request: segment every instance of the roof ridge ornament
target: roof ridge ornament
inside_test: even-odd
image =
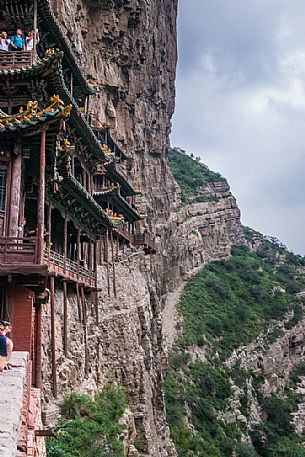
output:
[[[34,126],[40,123],[56,118],[65,118],[69,117],[72,109],[72,105],[65,105],[58,95],[55,95],[50,98],[51,103],[48,107],[38,111],[38,100],[28,100],[25,112],[21,106],[19,113],[12,115],[8,115],[0,109],[0,132],[7,130],[16,130],[16,128],[25,128],[28,126]]]

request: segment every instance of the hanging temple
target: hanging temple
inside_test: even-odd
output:
[[[28,351],[33,362],[32,383],[39,388],[41,381],[40,344],[39,335],[32,332],[32,328],[39,328],[41,298],[48,288],[51,295],[51,316],[54,312],[54,294],[58,284],[75,288],[78,298],[84,306],[86,296],[91,297],[97,293],[97,267],[106,264],[109,275],[109,250],[113,252],[114,242],[121,249],[129,245],[139,246],[147,254],[155,254],[155,246],[148,233],[142,228],[141,217],[136,208],[136,196],[140,194],[135,190],[125,169],[132,167],[132,158],[118,145],[109,129],[101,128],[90,112],[90,97],[94,97],[95,89],[89,85],[59,24],[48,0],[6,0],[0,14],[1,30],[6,30],[10,36],[18,26],[24,30],[38,30],[40,38],[31,51],[0,51],[0,311],[2,319],[12,319],[15,350]],[[23,317],[33,339],[26,344],[19,334],[18,321],[14,322],[14,316],[22,316],[24,312],[24,302],[30,295],[33,311],[31,318]],[[53,394],[57,395],[56,361],[52,358]],[[68,331],[66,319],[63,331]],[[50,329],[53,340],[54,345],[54,329]],[[115,282],[115,270],[112,276]]]

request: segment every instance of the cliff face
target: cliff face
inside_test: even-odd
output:
[[[198,269],[210,260],[229,256],[231,245],[242,239],[239,210],[226,182],[215,182],[210,189],[217,197],[214,202],[196,203],[180,208],[179,189],[169,169],[165,154],[168,147],[171,118],[174,109],[176,54],[176,22],[177,0],[161,0],[155,1],[133,0],[67,1],[59,0],[55,8],[85,71],[97,88],[97,95],[92,97],[90,108],[98,122],[107,125],[114,137],[124,145],[133,158],[126,170],[135,186],[142,194],[137,203],[141,213],[148,215],[144,222],[155,240],[158,253],[154,256],[145,256],[143,251],[133,248],[109,257],[110,296],[108,296],[107,266],[103,263],[99,270],[99,292],[97,308],[87,296],[87,323],[85,327],[74,290],[68,291],[69,335],[68,354],[64,355],[62,330],[63,307],[63,295],[58,293],[56,300],[57,367],[59,379],[59,398],[69,389],[95,392],[111,380],[126,386],[131,413],[126,420],[126,447],[128,455],[170,456],[175,454],[165,422],[163,383],[166,356],[162,334],[162,313],[169,293],[176,290]],[[43,361],[44,413],[45,421],[50,423],[56,419],[57,409],[52,397],[49,304],[45,304],[43,312]],[[115,267],[117,297],[113,291],[113,263]],[[168,325],[173,327],[170,317]]]

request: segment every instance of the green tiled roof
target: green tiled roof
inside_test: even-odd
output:
[[[63,52],[57,49],[53,51],[55,52],[50,52],[48,56],[43,58],[36,63],[34,63],[26,67],[17,68],[11,69],[0,69],[0,80],[11,79],[19,79],[23,78],[32,77],[36,75],[40,75],[51,67],[55,65],[61,60],[63,56]]]

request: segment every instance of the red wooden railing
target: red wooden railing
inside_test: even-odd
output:
[[[134,235],[134,245],[143,246],[152,250],[152,251],[156,251],[156,247],[149,234],[145,233],[138,233]]]
[[[34,238],[0,237],[0,264],[5,265],[15,265],[26,266],[29,264],[38,264],[37,256],[36,239]],[[44,250],[43,261],[43,265],[47,264],[50,273],[54,272],[60,275],[68,277],[74,280],[84,281],[88,283],[94,283],[95,279],[95,272],[90,270],[84,266],[75,261],[73,261],[60,254],[45,247]]]
[[[36,245],[35,238],[28,238],[6,237],[0,237],[0,262],[3,263],[29,263],[27,262],[34,263],[35,261],[35,257]]]
[[[91,271],[83,266],[78,264],[78,263],[67,258],[63,255],[51,250],[46,249],[44,255],[44,259],[49,262],[50,262],[64,270],[66,272],[74,273],[73,274],[86,279],[90,281],[95,281],[95,272]]]
[[[118,227],[113,230],[126,240],[132,244],[134,243],[134,236],[133,234],[128,232],[125,227]]]

